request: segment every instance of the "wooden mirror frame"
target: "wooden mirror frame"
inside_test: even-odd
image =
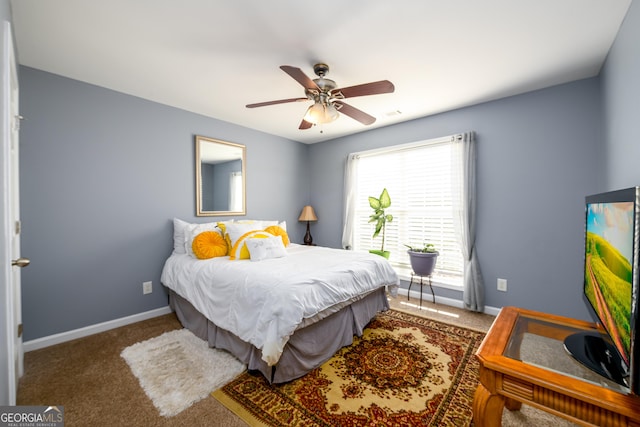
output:
[[[215,139],[197,135],[195,141],[196,187],[196,216],[215,216],[246,215],[246,147],[243,145]],[[225,181],[215,180],[215,175],[228,176],[232,173],[239,173],[241,181],[241,194],[236,197],[236,206],[230,206],[231,200],[231,176]],[[239,168],[237,162],[240,161]],[[221,196],[216,199],[215,196]]]

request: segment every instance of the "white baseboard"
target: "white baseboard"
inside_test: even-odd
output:
[[[133,315],[89,326],[36,339],[24,342],[23,346],[24,352],[32,351],[69,341],[113,329],[141,321],[171,313],[172,311],[170,306],[164,307]]]
[[[464,308],[464,304],[462,300],[455,299],[438,296],[436,294],[435,299],[436,303],[462,309]],[[501,308],[485,306],[484,313],[495,316],[500,312]],[[427,301],[432,302],[433,298],[430,293],[431,292],[427,292],[422,295],[423,301]],[[416,299],[420,299],[420,291],[411,291],[410,296]],[[407,289],[399,288],[398,291],[398,295],[407,296]]]

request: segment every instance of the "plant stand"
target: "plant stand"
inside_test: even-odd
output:
[[[407,298],[409,301],[410,295],[410,290],[413,283],[416,276],[420,278],[420,280],[419,284],[421,288],[420,293],[420,309],[422,306],[422,301],[423,285],[428,284],[431,292],[432,294],[433,303],[435,304],[435,295],[432,287],[431,276],[432,275],[422,276],[424,275],[415,274],[413,271],[411,274],[411,279],[408,290]],[[428,283],[423,283],[423,278],[427,278]]]

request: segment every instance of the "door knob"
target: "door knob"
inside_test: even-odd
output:
[[[17,266],[22,268],[27,266],[30,264],[30,260],[29,259],[20,257],[20,258],[17,259],[12,261],[12,266]]]

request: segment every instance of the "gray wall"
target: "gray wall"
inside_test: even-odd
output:
[[[21,114],[26,117],[21,130],[21,203],[24,228],[22,240],[23,254],[31,259],[31,265],[23,271],[23,305],[24,337],[26,341],[166,306],[168,297],[159,282],[162,266],[172,249],[172,217],[194,222],[209,222],[217,218],[195,218],[195,134],[247,145],[247,218],[286,220],[293,241],[301,242],[305,227],[296,220],[309,195],[306,175],[307,146],[216,120],[29,68],[21,67]],[[152,280],[154,285],[152,295],[142,295],[142,282]],[[278,173],[273,173],[273,164],[277,164]]]
[[[486,284],[486,305],[496,307],[512,305],[585,319],[589,315],[582,297],[583,223],[584,196],[599,189],[602,173],[598,166],[598,152],[601,141],[599,80],[593,78],[483,104],[339,139],[311,146],[311,201],[320,219],[315,225],[314,239],[318,244],[339,247],[341,241],[343,198],[343,168],[347,153],[383,146],[422,140],[470,130],[475,130],[478,144],[478,183],[477,252]],[[497,277],[508,279],[508,293],[496,291]],[[461,293],[437,288],[436,294],[461,299]]]
[[[604,152],[607,172],[605,188],[610,190],[640,185],[640,105],[640,4],[635,0],[631,5],[601,74],[603,93],[605,141]]]

